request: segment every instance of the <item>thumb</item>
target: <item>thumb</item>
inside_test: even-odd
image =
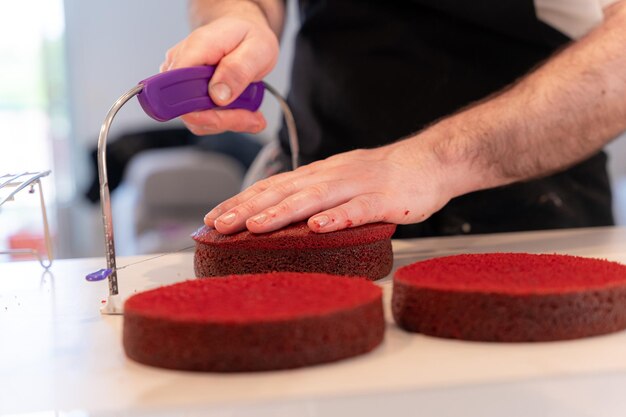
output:
[[[272,39],[268,39],[266,42],[262,42],[249,40],[245,40],[235,49],[229,54],[223,57],[218,64],[215,73],[209,83],[209,93],[213,101],[217,104],[221,106],[227,105],[236,99],[245,89],[250,83],[260,80],[269,73],[276,63],[278,52],[278,46],[272,44]]]
[[[277,60],[279,47],[277,38],[270,28],[263,30],[252,28],[248,23],[231,19],[223,19],[218,22],[211,23],[195,30],[183,41],[175,47],[175,52],[167,55],[173,55],[169,69],[173,69],[197,65],[218,65],[209,85],[209,93],[214,102],[221,106],[229,104],[236,99],[251,82],[260,80],[273,68]]]

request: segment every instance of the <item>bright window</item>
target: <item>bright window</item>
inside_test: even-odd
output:
[[[54,220],[54,203],[56,195],[70,192],[62,179],[69,177],[62,159],[67,140],[63,44],[64,21],[62,0],[22,0],[13,2],[3,2],[0,13],[0,175],[52,169],[52,175],[42,179],[50,220]],[[36,238],[43,233],[38,195],[21,191],[15,201],[5,203],[0,208],[0,249],[5,249],[20,236],[30,235]],[[4,194],[0,189],[0,197]]]

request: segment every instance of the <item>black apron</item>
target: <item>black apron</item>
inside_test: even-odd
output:
[[[357,148],[371,148],[386,144],[416,132],[437,120],[512,83],[571,40],[537,19],[532,1],[514,0],[510,1],[488,0],[466,2],[455,0],[378,0],[300,0],[301,27],[297,35],[290,90],[288,97],[298,128],[302,164]],[[610,187],[606,167],[606,155],[601,152],[562,173],[544,178],[468,194],[454,199],[441,210],[422,223],[399,227],[396,237],[430,236],[608,225],[613,224]],[[284,126],[279,133],[284,160],[288,161],[289,146]]]

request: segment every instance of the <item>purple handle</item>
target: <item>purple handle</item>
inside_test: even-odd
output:
[[[144,87],[138,95],[138,99],[144,111],[151,117],[159,121],[166,121],[187,113],[195,111],[213,109],[243,109],[255,111],[259,108],[263,98],[264,86],[262,82],[255,82],[249,85],[238,98],[226,106],[218,106],[213,102],[208,93],[208,84],[215,70],[214,66],[199,66],[172,70],[155,75],[140,82]]]

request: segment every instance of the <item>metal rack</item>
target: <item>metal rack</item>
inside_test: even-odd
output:
[[[36,257],[43,268],[47,270],[51,267],[53,260],[52,244],[45,202],[41,186],[41,178],[48,176],[51,170],[37,172],[26,172],[19,174],[6,174],[0,176],[0,192],[10,190],[6,196],[0,195],[0,209],[6,202],[13,201],[16,195],[22,190],[27,189],[30,194],[35,193],[35,187],[39,194],[39,196],[47,255],[47,259],[43,258],[39,251],[34,248],[30,249],[22,249],[0,250],[0,254],[7,254],[11,255],[22,254],[30,254]]]

